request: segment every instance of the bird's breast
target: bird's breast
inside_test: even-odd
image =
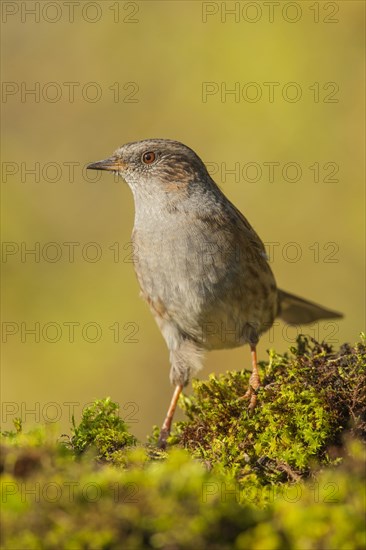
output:
[[[256,262],[253,266],[244,254],[239,242],[224,230],[216,233],[186,223],[184,228],[177,226],[167,228],[161,227],[152,231],[135,229],[133,234],[135,271],[143,294],[157,318],[160,311],[164,311],[164,323],[174,323],[184,334],[201,343],[204,348],[216,349],[240,346],[247,341],[246,330],[252,323],[257,326],[267,323],[269,328],[274,311],[276,297],[271,289],[274,283],[270,270],[258,280]]]

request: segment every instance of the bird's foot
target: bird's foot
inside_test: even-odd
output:
[[[253,411],[257,404],[257,389],[255,389],[251,386],[250,386],[245,394],[242,398],[243,399],[249,400],[248,410],[251,412],[252,411]]]
[[[158,442],[158,445],[157,445],[159,449],[165,450],[167,445],[167,438],[168,438],[170,434],[170,430],[168,428],[164,427],[162,427],[160,431]]]
[[[257,401],[257,394],[260,387],[260,383],[259,376],[255,373],[253,374],[252,374],[249,380],[249,387],[246,393],[240,399],[250,400],[249,401],[248,410],[251,411],[256,407]]]

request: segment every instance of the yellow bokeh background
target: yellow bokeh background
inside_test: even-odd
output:
[[[72,409],[78,418],[84,403],[109,395],[119,403],[135,434],[143,440],[153,424],[162,422],[171,392],[167,349],[146,304],[141,300],[130,257],[130,238],[133,222],[133,198],[126,184],[105,173],[85,173],[85,164],[107,157],[122,143],[152,137],[176,138],[193,148],[210,167],[218,184],[252,224],[265,243],[275,243],[271,262],[280,287],[344,313],[344,321],[307,328],[307,333],[332,340],[335,346],[356,340],[364,324],[364,3],[356,1],[328,2],[279,2],[270,21],[268,3],[175,1],[113,2],[75,2],[73,20],[64,2],[39,2],[39,14],[31,15],[36,2],[3,2],[2,25],[2,191],[3,219],[2,372],[3,426],[10,427],[13,416],[23,416],[27,424],[56,419],[67,429]],[[248,348],[210,353],[200,376],[250,367]],[[259,357],[264,360],[269,347],[285,352],[297,333],[279,323],[259,344]],[[296,182],[292,171],[283,171],[288,162],[300,167],[301,177]],[[269,181],[268,163],[278,163],[273,181]],[[269,82],[275,83],[273,100],[269,100]],[[62,243],[74,243],[74,261],[70,261],[70,246]],[[39,338],[28,331],[39,323]],[[291,102],[295,91],[301,90],[301,99]],[[319,181],[315,181],[315,163],[319,163]],[[98,261],[92,261],[95,251],[101,254]],[[263,95],[252,102],[255,92]],[[121,333],[115,343],[117,325]],[[101,97],[93,101],[95,90]],[[69,336],[74,322],[74,338]]]

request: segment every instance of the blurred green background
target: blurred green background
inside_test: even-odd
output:
[[[356,340],[364,324],[364,134],[364,4],[360,2],[297,2],[290,10],[283,1],[271,15],[265,3],[259,2],[114,2],[76,2],[72,10],[62,2],[40,2],[40,13],[31,14],[36,2],[2,2],[2,161],[3,175],[2,418],[5,428],[15,416],[22,416],[27,424],[55,420],[68,427],[72,409],[78,418],[85,403],[109,395],[121,405],[122,415],[134,424],[132,431],[143,440],[153,424],[162,422],[171,393],[167,348],[145,303],[141,300],[131,261],[130,235],[133,223],[133,198],[126,184],[107,173],[86,173],[84,165],[109,156],[121,143],[151,137],[168,137],[182,141],[194,149],[209,166],[218,184],[250,221],[265,243],[276,243],[271,263],[280,287],[345,313],[344,321],[306,328],[307,333],[339,343]],[[201,378],[211,373],[251,367],[248,348],[209,353]],[[264,360],[269,346],[284,352],[297,333],[279,323],[260,341],[259,357]],[[278,163],[271,182],[268,166],[270,162]],[[274,98],[269,99],[269,82],[274,82]],[[301,177],[295,182],[295,167],[286,163],[296,163]],[[26,332],[38,323],[39,335]],[[240,94],[224,94],[225,87]],[[25,248],[37,250],[35,254],[25,254]],[[302,98],[291,100],[300,89]],[[225,173],[236,166],[238,174]],[[210,82],[211,95],[204,95]],[[74,262],[69,253],[74,246]]]

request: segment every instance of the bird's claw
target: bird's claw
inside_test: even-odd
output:
[[[257,395],[260,388],[260,384],[259,379],[255,378],[249,380],[249,387],[247,391],[241,399],[244,399],[249,400],[248,410],[251,411],[256,407],[257,401]]]
[[[251,386],[250,385],[247,391],[243,397],[243,399],[249,399],[248,411],[252,411],[256,407],[257,401],[257,392],[259,388],[255,389]]]
[[[170,430],[167,430],[169,429],[163,427],[160,431],[158,442],[158,445],[157,445],[159,449],[165,450],[167,445],[167,438],[168,438],[170,434]]]

